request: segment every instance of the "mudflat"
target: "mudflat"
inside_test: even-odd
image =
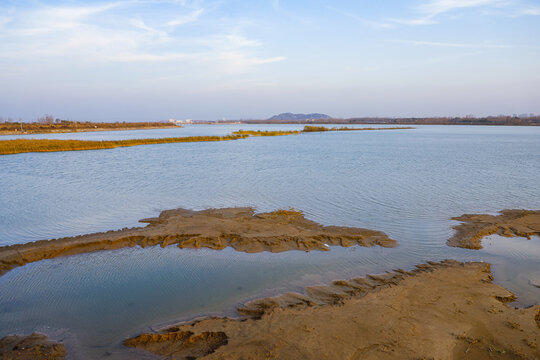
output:
[[[251,208],[223,208],[198,211],[180,209],[163,211],[157,218],[144,219],[140,221],[149,224],[145,227],[129,228],[113,231],[0,247],[0,274],[22,265],[39,260],[103,250],[110,250],[140,245],[142,247],[159,245],[163,247],[174,244],[181,248],[209,248],[219,250],[230,247],[238,251],[250,253],[267,251],[280,252],[291,250],[312,251],[310,250],[329,251],[332,245],[348,247],[352,245],[393,247],[398,244],[383,232],[360,228],[337,226],[324,226],[305,218],[301,212],[294,210],[281,210],[265,213],[257,213]]]
[[[11,335],[0,339],[0,358],[4,360],[16,360],[56,360],[65,359],[66,355],[66,350],[63,344],[57,343],[48,339],[44,334],[34,333],[26,336]]]
[[[540,357],[540,306],[523,309],[512,308],[505,303],[515,299],[513,294],[492,282],[489,263],[464,263],[448,260],[444,262],[423,264],[411,271],[398,270],[380,275],[334,282],[329,286],[308,287],[305,294],[289,293],[277,297],[258,300],[249,303],[239,309],[240,319],[213,317],[175,326],[153,333],[145,333],[125,341],[124,345],[149,351],[168,359],[451,359],[536,359]]]
[[[456,231],[455,235],[446,242],[450,246],[471,249],[482,249],[481,241],[484,237],[495,234],[507,237],[512,237],[516,236],[529,238],[533,235],[540,235],[540,210],[517,210],[504,210],[500,211],[500,215],[476,214],[466,214],[451,219],[464,222],[454,227]]]

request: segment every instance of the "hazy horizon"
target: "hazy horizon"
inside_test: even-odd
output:
[[[346,1],[288,1],[270,0],[257,2],[188,0],[48,1],[8,1],[0,4],[0,117],[31,121],[44,114],[81,121],[156,121],[169,119],[265,119],[282,112],[327,114],[337,118],[372,117],[483,116],[505,114],[540,113],[540,2],[533,0],[422,0],[362,2],[356,4]]]

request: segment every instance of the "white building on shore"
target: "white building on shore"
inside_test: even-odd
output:
[[[190,124],[192,123],[192,119],[178,120],[173,119],[175,118],[170,118],[169,121],[170,123],[179,124]]]

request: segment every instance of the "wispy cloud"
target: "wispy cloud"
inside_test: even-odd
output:
[[[139,19],[131,19],[130,22],[132,26],[136,28],[144,31],[150,34],[152,34],[161,37],[167,37],[167,31],[159,30],[146,24],[143,20]]]
[[[166,24],[167,26],[174,27],[190,23],[197,21],[204,11],[203,9],[197,9],[186,15],[180,16],[168,21]]]
[[[389,22],[380,22],[368,19],[364,17],[362,17],[354,13],[345,11],[332,6],[327,6],[327,9],[339,14],[350,18],[358,22],[370,27],[379,28],[394,28],[396,25]]]
[[[459,9],[470,8],[484,6],[501,6],[507,3],[506,1],[496,0],[431,0],[426,3],[422,4],[419,9],[424,13],[426,17],[434,17],[438,15]]]
[[[418,15],[412,18],[392,19],[388,19],[389,22],[402,25],[427,25],[439,23],[440,16],[460,10],[478,8],[500,9],[514,15],[540,15],[540,8],[527,6],[519,1],[495,0],[427,0],[415,9]]]
[[[482,44],[457,43],[445,42],[421,41],[409,40],[393,40],[392,42],[408,44],[415,46],[441,47],[462,48],[488,49],[506,49],[513,48],[513,45],[489,44],[482,43]]]
[[[225,72],[240,72],[250,67],[285,60],[282,56],[261,56],[249,49],[262,48],[261,42],[245,36],[239,27],[231,29],[216,29],[217,33],[211,33],[203,28],[188,37],[184,32],[177,32],[177,28],[185,24],[198,22],[207,11],[198,2],[174,1],[126,0],[94,5],[46,6],[16,11],[8,17],[0,17],[0,60],[33,59],[40,62],[58,63],[65,61],[78,63],[143,62],[190,62],[194,64],[215,64]],[[168,10],[148,15],[144,10],[138,11],[140,6],[167,3]],[[1,24],[10,22],[9,30]],[[170,12],[170,5],[175,9]]]
[[[394,24],[407,25],[428,25],[437,23],[433,18],[427,17],[422,17],[424,18],[403,19],[389,19],[388,21]]]
[[[527,15],[540,16],[540,7],[525,7],[520,10],[519,13],[523,15]]]

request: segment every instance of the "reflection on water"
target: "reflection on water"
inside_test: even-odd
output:
[[[540,241],[491,237],[484,241],[484,250],[474,251],[447,247],[445,243],[456,223],[449,218],[464,213],[491,213],[506,208],[540,209],[540,187],[536,184],[540,174],[540,128],[506,127],[418,126],[415,130],[319,133],[212,143],[165,144],[106,150],[0,156],[0,246],[30,241],[140,225],[136,220],[157,215],[161,210],[180,207],[198,209],[212,207],[253,206],[259,211],[293,207],[303,210],[308,218],[327,224],[365,227],[384,231],[401,244],[395,249],[369,248],[333,248],[331,252],[290,252],[279,254],[245,254],[232,251],[188,250],[170,248],[126,249],[43,261],[15,269],[0,278],[0,336],[15,332],[43,331],[67,337],[82,358],[98,358],[109,352],[129,358],[120,345],[122,339],[153,326],[206,313],[232,314],[237,303],[247,299],[290,290],[300,291],[307,285],[399,268],[410,268],[416,263],[447,258],[490,261],[496,282],[518,294],[518,306],[539,303],[540,290],[530,284],[538,275]],[[289,129],[303,126],[203,126],[145,131],[43,135],[58,138],[112,139],[159,136],[222,135],[237,129]]]
[[[540,237],[536,236],[532,236],[530,240],[518,237],[512,238],[508,238],[496,235],[492,235],[485,238],[482,242],[483,249],[480,252],[487,255],[488,262],[492,264],[492,272],[495,278],[495,282],[502,285],[517,295],[519,299],[512,305],[521,306],[528,306],[534,304],[540,304]]]

